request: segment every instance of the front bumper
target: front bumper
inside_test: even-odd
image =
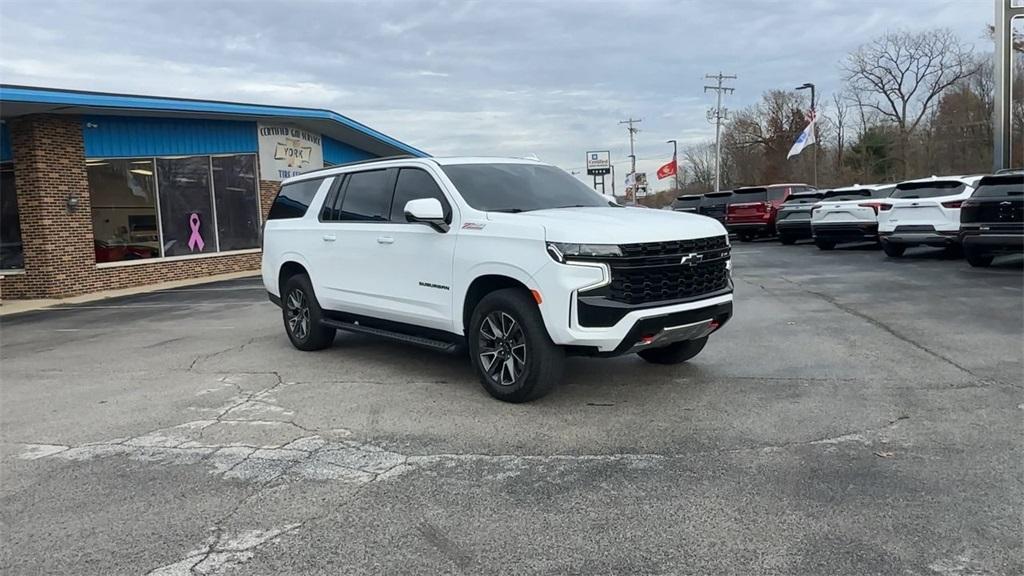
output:
[[[878,226],[877,222],[870,222],[856,223],[852,222],[850,223],[812,224],[812,230],[814,238],[828,241],[843,242],[878,241]]]
[[[555,344],[568,347],[572,352],[595,355],[609,355],[626,354],[642,337],[655,335],[663,329],[716,319],[719,327],[731,317],[733,296],[731,290],[717,295],[709,294],[687,301],[676,301],[660,305],[644,304],[604,311],[614,315],[607,326],[585,326],[580,323],[580,300],[579,293],[608,282],[610,278],[607,267],[599,265],[565,265],[551,262],[533,274],[536,286],[543,286],[543,300],[540,306],[542,318],[549,335]],[[668,343],[663,336],[658,345]]]

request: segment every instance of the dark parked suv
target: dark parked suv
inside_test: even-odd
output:
[[[680,212],[694,213],[698,213],[702,200],[703,196],[699,194],[695,195],[679,196],[671,205],[672,210]]]
[[[1024,253],[1024,172],[989,176],[982,179],[971,197],[962,203],[960,212],[961,226],[960,234],[965,257],[971,266],[980,267],[989,266],[996,255],[1007,253]]]
[[[776,220],[776,228],[780,242],[785,245],[790,245],[801,239],[812,239],[811,218],[813,208],[824,196],[824,192],[815,190],[814,191],[798,192],[791,195],[778,209]]]
[[[725,191],[712,192],[704,194],[698,210],[699,214],[716,219],[724,225],[726,222],[726,213],[728,205],[733,199],[733,193],[730,189]]]

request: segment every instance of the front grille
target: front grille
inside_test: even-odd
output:
[[[642,304],[652,302],[693,298],[728,288],[729,280],[727,265],[729,257],[729,248],[725,235],[700,239],[621,245],[622,257],[604,259],[611,271],[611,284],[607,287],[609,299],[628,304]]]

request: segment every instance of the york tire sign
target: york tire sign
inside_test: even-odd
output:
[[[261,180],[279,181],[323,166],[322,138],[320,134],[310,132],[298,127],[286,124],[269,124],[259,123],[258,128],[259,153]]]

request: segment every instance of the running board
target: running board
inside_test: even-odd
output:
[[[360,324],[325,318],[320,321],[322,325],[340,330],[380,337],[436,351],[450,353],[456,351],[458,347],[455,343],[418,336],[411,335],[399,332],[378,328],[366,326]]]

